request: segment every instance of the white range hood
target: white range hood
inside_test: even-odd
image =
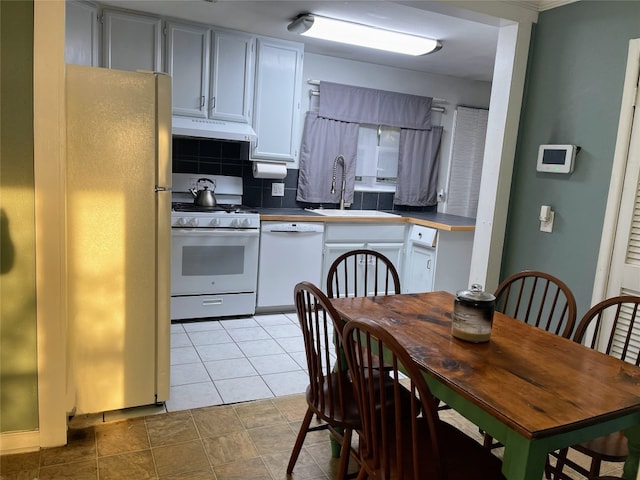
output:
[[[172,119],[172,134],[176,136],[181,136],[216,139],[255,142],[258,136],[249,124],[206,119],[173,116]]]

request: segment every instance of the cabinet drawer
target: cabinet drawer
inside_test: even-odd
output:
[[[325,242],[404,242],[406,224],[388,224],[357,224],[327,225],[325,231]]]

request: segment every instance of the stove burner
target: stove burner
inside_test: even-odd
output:
[[[238,213],[259,213],[254,209],[253,209],[239,205],[219,204],[215,207],[200,206],[192,203],[173,203],[172,206],[173,211],[180,212],[215,212]]]

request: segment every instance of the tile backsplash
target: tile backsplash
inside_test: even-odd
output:
[[[247,206],[263,208],[299,208],[316,207],[320,205],[296,201],[298,174],[298,169],[288,169],[286,177],[282,180],[262,179],[257,179],[253,177],[251,161],[249,157],[250,142],[202,139],[183,137],[174,137],[172,147],[173,151],[172,168],[174,173],[190,173],[237,176],[243,177],[243,203]],[[393,193],[360,192],[356,191],[354,195],[354,201],[350,208],[357,209],[394,210]],[[283,197],[275,197],[271,195],[271,185],[275,182],[283,182],[285,186]],[[426,207],[418,209],[425,211],[435,211],[435,207]],[[395,206],[395,210],[406,210],[406,207]],[[325,207],[332,208],[338,205],[324,204]]]

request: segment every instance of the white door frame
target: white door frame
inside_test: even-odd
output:
[[[65,247],[64,230],[65,172],[64,168],[66,155],[65,130],[65,73],[64,50],[65,28],[65,0],[35,0],[34,6],[34,163],[36,239],[37,321],[39,432],[39,447],[48,447],[66,444],[67,432],[66,324]]]
[[[532,27],[532,23],[520,22],[500,27],[492,87],[477,213],[469,282],[469,285],[476,283],[484,286],[485,291],[494,291],[499,282],[502,259],[517,138],[524,88],[529,47]]]
[[[591,301],[592,305],[606,298],[609,283],[614,243],[618,220],[626,167],[632,130],[640,68],[640,39],[631,39],[629,43],[629,47],[617,136],[608,197],[597,264]]]

